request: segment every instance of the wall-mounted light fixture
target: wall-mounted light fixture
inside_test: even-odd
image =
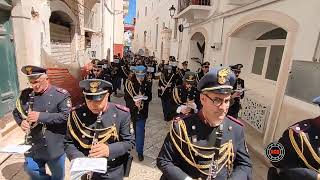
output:
[[[175,9],[174,5],[172,5],[169,10],[170,16],[172,19],[174,15],[175,14],[176,8]]]

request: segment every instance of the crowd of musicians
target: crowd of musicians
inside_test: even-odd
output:
[[[197,71],[193,72],[188,69],[188,61],[179,62],[171,55],[167,61],[163,60],[158,64],[154,57],[127,54],[122,59],[119,55],[114,57],[112,63],[106,60],[92,59],[87,74],[79,84],[84,97],[84,104],[73,106],[71,99],[71,95],[65,90],[50,84],[45,67],[26,65],[21,70],[27,77],[31,87],[23,90],[16,102],[16,107],[12,114],[19,126],[26,132],[25,143],[33,146],[25,155],[25,169],[31,179],[42,179],[61,180],[65,178],[65,158],[72,160],[80,157],[107,158],[108,164],[106,173],[88,173],[81,179],[122,179],[129,176],[133,158],[134,148],[139,161],[144,161],[144,154],[145,127],[149,113],[149,105],[153,98],[160,98],[164,117],[159,117],[159,121],[167,121],[170,127],[157,159],[157,166],[162,172],[161,180],[167,180],[217,179],[248,180],[252,180],[252,165],[245,139],[245,134],[242,122],[238,120],[238,115],[241,108],[241,100],[245,95],[245,82],[239,76],[244,65],[238,64],[227,66],[213,66],[208,62],[203,62]],[[268,179],[320,179],[319,171],[320,165],[319,117],[290,126],[279,141],[285,146],[287,154],[283,160],[273,164],[276,168],[271,168],[268,173]],[[115,104],[111,98],[112,93],[114,98],[124,98],[125,105]],[[156,97],[152,96],[152,86],[157,86],[158,92]],[[320,105],[320,96],[312,102]],[[50,176],[46,171],[46,164],[50,170]],[[122,87],[124,94],[120,94]]]

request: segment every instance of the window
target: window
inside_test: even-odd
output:
[[[268,79],[276,81],[278,76],[281,63],[284,47],[283,45],[272,45],[270,49],[270,51],[267,68],[266,73],[266,74],[265,78]]]
[[[251,73],[258,75],[266,79],[274,81],[277,81],[278,76],[282,60],[282,56],[283,54],[285,41],[287,33],[286,31],[281,28],[277,28],[275,29],[267,32],[262,35],[255,41],[253,61],[252,62]]]
[[[156,28],[155,33],[156,31],[155,44],[155,50],[157,50],[158,38],[158,24],[156,24]]]
[[[147,7],[145,7],[145,16],[147,16]]]
[[[259,75],[262,75],[263,66],[266,53],[266,49],[268,48],[265,47],[256,47],[253,63],[252,68],[252,73]]]
[[[146,40],[147,36],[147,31],[144,31],[144,38],[143,43],[144,41],[144,46],[146,46],[146,42],[147,38]]]

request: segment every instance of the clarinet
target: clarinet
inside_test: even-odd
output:
[[[101,110],[98,116],[97,115],[97,120],[95,125],[93,138],[91,146],[92,146],[98,143],[99,139],[98,140],[99,136],[99,131],[97,130],[101,128],[102,120],[102,112]],[[90,180],[92,179],[93,173],[91,172],[87,174],[87,179]]]
[[[33,109],[34,102],[34,98],[35,94],[33,90],[29,95],[29,99],[28,106],[29,104],[28,112],[31,112]],[[30,123],[30,127],[26,132],[25,139],[25,143],[23,144],[29,145],[30,143],[30,141],[28,140],[32,138],[31,133],[31,126],[32,126],[30,122],[29,125]]]
[[[99,132],[98,129],[100,129],[102,122],[102,110],[97,117],[97,120],[95,125],[93,138],[92,145],[92,146],[98,143]]]
[[[218,161],[219,157],[219,151],[221,147],[222,138],[223,132],[223,124],[220,124],[219,127],[218,131],[216,133],[216,140],[214,146],[214,155],[213,155],[211,164],[209,170],[210,175],[207,178],[207,180],[210,180],[215,179],[218,173],[218,169],[219,169],[217,161]]]

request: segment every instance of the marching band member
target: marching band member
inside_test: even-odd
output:
[[[198,90],[201,91],[200,100],[203,107],[198,113],[185,117],[178,117],[174,120],[157,159],[157,165],[163,174],[161,179],[176,180],[208,179],[223,180],[227,179],[238,180],[246,180],[251,178],[251,174],[252,166],[245,142],[243,126],[238,120],[226,115],[228,110],[233,86],[235,82],[235,74],[228,68],[221,67],[219,68],[214,68],[201,79],[198,85]]]
[[[133,126],[135,132],[136,142],[136,150],[138,154],[139,161],[144,161],[143,151],[144,147],[145,131],[145,126],[149,111],[149,103],[152,99],[152,95],[151,84],[153,82],[148,81],[145,76],[146,74],[146,66],[141,66],[136,66],[134,70],[134,74],[131,80],[127,81],[125,87],[125,98],[127,99],[127,103],[130,110]]]
[[[108,99],[112,90],[112,83],[98,79],[88,79],[80,82],[79,84],[83,91],[85,98],[85,104],[74,109],[70,114],[67,125],[68,127],[67,135],[65,141],[65,151],[69,160],[81,157],[108,158],[108,165],[106,174],[93,173],[91,179],[123,179],[124,175],[129,173],[132,157],[128,153],[134,147],[134,138],[130,131],[130,116],[129,109],[123,106],[109,102]],[[93,135],[96,133],[100,134],[96,140]],[[98,124],[97,118],[101,120],[100,124]],[[96,144],[92,142],[97,141]]]

